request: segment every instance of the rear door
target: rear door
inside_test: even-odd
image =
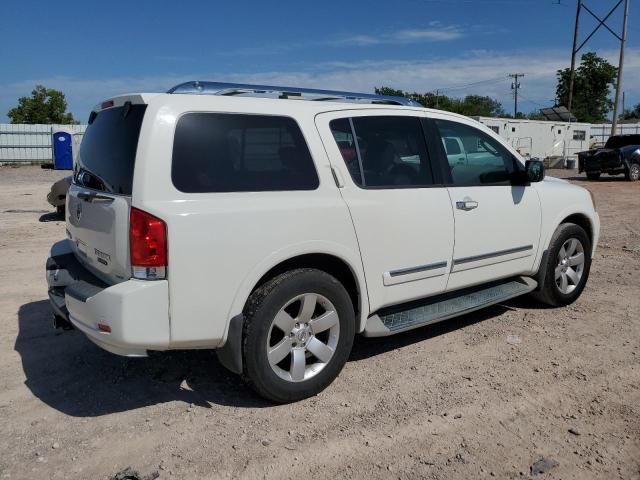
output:
[[[371,311],[442,292],[446,286],[453,247],[453,215],[447,191],[441,184],[431,165],[432,160],[425,138],[421,116],[410,116],[406,111],[385,110],[376,116],[372,112],[346,111],[322,114],[317,117],[316,123],[322,138],[343,197],[350,211],[358,241],[365,274]]]
[[[456,162],[442,150],[441,155],[444,176],[448,177],[447,184],[455,221],[455,243],[452,265],[447,287],[449,291],[531,271],[538,248],[541,220],[541,210],[538,196],[534,187],[511,184],[512,172],[524,168],[514,157],[512,153],[491,135],[470,123],[446,119],[435,119],[434,121],[441,138],[457,138],[464,146],[467,161],[463,164]]]
[[[75,256],[91,271],[106,282],[117,283],[130,278],[129,243],[129,215],[137,144],[146,105],[133,103],[130,99],[122,98],[108,103],[105,108],[91,114],[88,127],[83,138],[74,171],[73,182],[68,192],[67,209],[67,230],[74,249]]]

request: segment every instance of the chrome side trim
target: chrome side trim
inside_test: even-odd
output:
[[[396,277],[402,275],[406,275],[426,271],[442,268],[446,268],[448,262],[444,261],[443,262],[439,262],[431,264],[412,267],[394,270],[389,272],[390,277]]]
[[[453,260],[453,264],[454,266],[487,259],[501,256],[533,250],[533,245],[528,245],[526,246],[518,247],[484,254],[456,259]]]

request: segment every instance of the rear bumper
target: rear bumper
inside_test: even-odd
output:
[[[74,257],[68,239],[54,244],[47,262],[46,271],[50,302],[54,313],[66,319],[75,327],[84,333],[96,344],[106,350],[116,354],[128,356],[144,356],[148,350],[164,350],[169,347],[170,339],[168,284],[167,280],[149,281],[131,279],[114,285],[108,285],[93,275]]]

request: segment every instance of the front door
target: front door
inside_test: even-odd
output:
[[[440,153],[446,158],[445,175],[450,174],[448,188],[455,221],[455,243],[452,266],[447,289],[453,290],[531,271],[538,247],[541,219],[540,205],[537,193],[531,186],[515,186],[511,184],[511,175],[515,169],[523,167],[497,139],[469,123],[436,119],[435,123],[443,140],[457,138],[465,150],[466,164],[459,163],[457,156],[448,155],[443,148]]]
[[[320,115],[316,121],[343,197],[350,211],[359,244],[369,295],[371,312],[387,306],[436,294],[445,291],[453,250],[453,215],[447,189],[438,183],[438,171],[434,173],[419,116],[407,116],[405,111],[386,110],[378,116],[372,116],[370,112],[337,112]]]

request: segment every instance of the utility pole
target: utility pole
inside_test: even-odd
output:
[[[435,108],[438,109],[439,107],[439,89],[436,89],[435,94],[435,104],[436,102]]]
[[[567,109],[571,112],[572,105],[574,84],[575,78],[575,62],[577,51],[576,47],[579,31],[579,22],[582,3],[582,0],[577,0],[577,4],[575,24],[574,31],[572,53],[571,60],[570,77],[568,97],[568,104]]]
[[[520,82],[519,84],[518,79],[519,77],[523,77],[526,75],[522,73],[515,73],[513,74],[509,74],[509,77],[514,79],[514,80],[511,87],[514,91],[514,119],[517,118],[518,106],[518,90],[520,87]]]
[[[618,72],[616,84],[616,89],[613,112],[611,135],[615,135],[618,121],[618,106],[619,102],[623,71],[624,59],[624,54],[627,32],[627,24],[629,5],[629,0],[624,0],[624,11],[622,35],[620,49]]]

